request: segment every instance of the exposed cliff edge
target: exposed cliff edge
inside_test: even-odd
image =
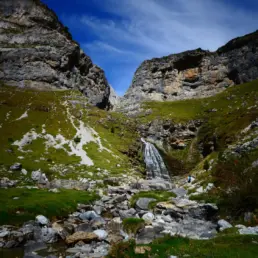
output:
[[[55,13],[46,6],[37,0],[22,0],[18,1],[12,0],[2,0],[0,3],[0,80],[9,85],[24,87],[25,86],[40,89],[57,89],[77,88],[87,96],[90,103],[98,106],[102,108],[108,108],[110,104],[109,102],[110,88],[102,69],[92,63],[91,59],[82,51],[77,43],[73,41],[71,35],[66,27],[62,25]]]
[[[200,49],[185,52],[145,61],[142,63],[135,73],[132,83],[125,95],[122,105],[128,102],[134,101],[153,100],[161,101],[166,100],[177,100],[193,98],[200,98],[214,95],[226,88],[233,85],[251,81],[258,78],[258,31],[232,40],[215,52],[211,52]]]

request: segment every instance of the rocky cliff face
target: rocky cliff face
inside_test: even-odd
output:
[[[198,49],[177,54],[170,55],[165,57],[144,61],[135,73],[132,84],[125,95],[125,100],[133,101],[146,100],[175,100],[193,98],[199,98],[213,95],[232,85],[238,84],[250,81],[258,78],[258,31],[243,37],[237,38],[231,41],[224,46],[220,48],[215,52],[211,52]]]
[[[77,43],[73,41],[68,29],[62,25],[57,16],[46,6],[38,0],[2,0],[0,3],[0,80],[9,85],[24,87],[25,86],[40,89],[57,89],[77,88],[88,97],[89,102],[102,108],[109,107],[109,100],[110,88],[104,74],[103,70],[92,63],[91,59],[82,51]]]

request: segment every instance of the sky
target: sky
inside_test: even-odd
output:
[[[90,56],[94,63],[104,69],[107,79],[118,95],[122,96],[130,85],[135,71],[144,60],[176,53],[201,47],[203,49],[213,51],[233,38],[258,30],[258,0],[252,0],[41,0],[55,11],[64,25],[68,26],[73,37],[80,45],[86,54]]]

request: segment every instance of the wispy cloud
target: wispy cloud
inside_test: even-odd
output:
[[[200,47],[204,49],[215,50],[220,46],[232,38],[256,30],[258,22],[258,5],[256,9],[241,8],[235,5],[230,5],[229,1],[217,0],[134,0],[105,0],[101,1],[93,0],[96,7],[109,14],[105,16],[89,15],[86,11],[84,15],[70,17],[69,25],[82,26],[85,30],[85,42],[81,42],[86,52],[90,54],[93,59],[106,69],[107,74],[116,90],[123,91],[128,87],[132,78],[120,72],[126,67],[130,76],[142,60],[157,57]],[[89,32],[95,35],[94,41],[89,42],[86,36]],[[122,79],[119,85],[114,84],[121,75],[127,77]],[[102,53],[106,53],[105,57]]]

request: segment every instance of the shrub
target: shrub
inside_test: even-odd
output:
[[[203,168],[204,169],[207,171],[209,170],[210,166],[208,160],[205,160]]]
[[[74,142],[76,143],[80,143],[81,139],[81,138],[77,136],[77,137],[74,138]]]
[[[221,196],[221,207],[226,210],[230,212],[232,216],[237,217],[241,215],[247,211],[253,211],[258,208],[258,167],[250,167],[251,161],[250,156],[245,155],[240,158],[231,157],[228,159],[219,161],[212,174],[215,179],[215,184],[221,187],[222,191]]]
[[[123,220],[123,227],[125,231],[129,234],[133,234],[135,235],[140,229],[144,228],[145,223],[143,219],[137,218],[127,218]]]

